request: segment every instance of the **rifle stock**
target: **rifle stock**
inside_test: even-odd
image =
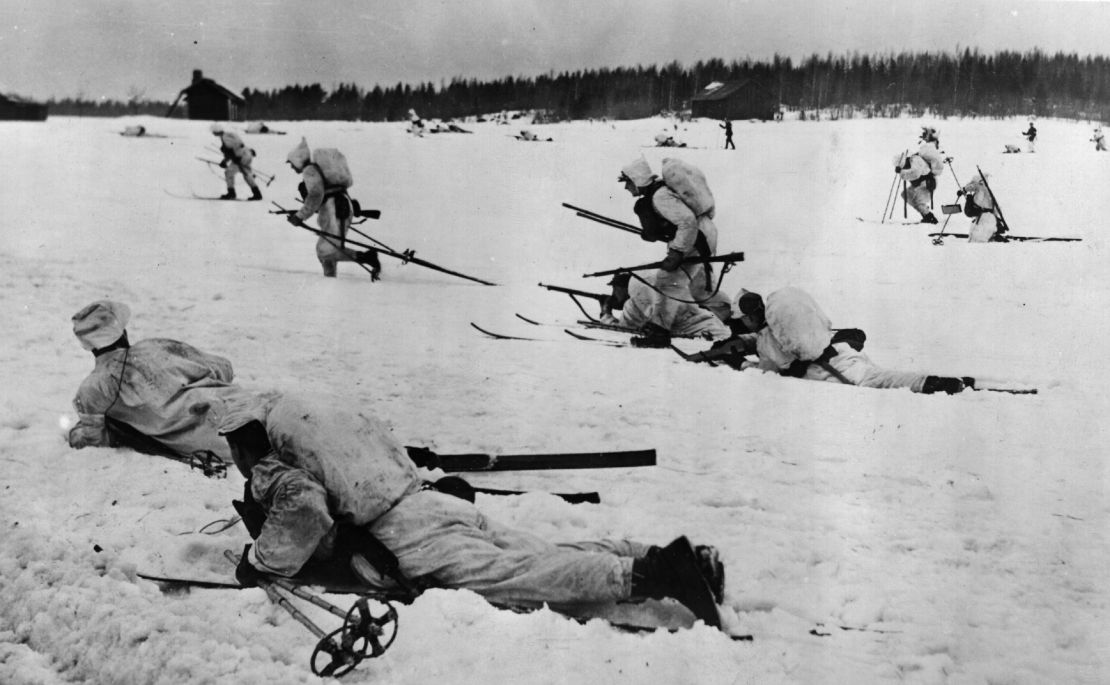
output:
[[[744,252],[734,252],[732,253],[706,258],[696,256],[692,257],[687,257],[682,260],[681,265],[691,265],[703,263],[726,263],[731,264],[737,262],[744,261]],[[583,277],[594,277],[614,275],[621,273],[654,269],[662,267],[662,261],[635,266],[618,268],[592,273],[584,274]]]

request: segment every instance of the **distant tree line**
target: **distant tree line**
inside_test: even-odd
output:
[[[1003,51],[988,56],[969,49],[959,53],[906,53],[882,55],[811,56],[799,62],[778,55],[769,61],[700,61],[688,67],[675,62],[661,66],[584,70],[531,77],[508,77],[490,81],[456,78],[447,83],[402,84],[366,90],[355,84],[340,84],[329,91],[319,84],[289,86],[271,91],[244,89],[245,117],[256,120],[338,120],[393,121],[406,119],[410,108],[424,118],[459,118],[510,110],[541,110],[553,119],[638,118],[688,108],[690,99],[713,81],[752,79],[775,94],[784,107],[827,116],[896,116],[904,112],[952,116],[1000,117],[1030,115],[1104,121],[1110,117],[1110,58],[1057,53]],[[87,102],[80,98],[49,102],[51,113],[82,115],[164,114],[169,103],[141,102]]]

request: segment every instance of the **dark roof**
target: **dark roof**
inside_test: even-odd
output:
[[[732,81],[711,90],[704,90],[693,97],[692,101],[709,101],[722,100],[737,92],[749,86],[759,88],[760,86],[755,82],[749,79],[737,81]]]
[[[197,90],[215,90],[229,99],[239,104],[244,104],[246,99],[220,84],[209,78],[203,78],[182,89],[181,93],[188,95]]]

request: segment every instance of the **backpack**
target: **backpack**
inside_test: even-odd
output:
[[[665,158],[662,162],[661,172],[662,180],[667,187],[682,199],[695,215],[699,217],[704,215],[712,219],[715,212],[715,201],[704,175],[699,169],[681,160],[672,158]]]

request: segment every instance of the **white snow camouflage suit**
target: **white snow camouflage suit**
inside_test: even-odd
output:
[[[718,232],[713,220],[715,213],[715,200],[701,171],[678,159],[667,158],[662,161],[662,177],[665,185],[655,192],[652,198],[652,207],[659,216],[676,227],[674,238],[667,244],[668,251],[676,250],[686,257],[698,256],[696,244],[699,233],[704,237],[710,256],[716,255]],[[712,293],[716,283],[707,284],[705,265],[699,263],[684,265],[670,272],[658,268],[651,282],[659,292],[655,292],[650,317],[651,322],[668,331],[673,330],[676,318],[684,305],[680,300],[699,302],[722,320],[727,319],[731,311],[731,304],[728,297],[720,292]]]
[[[808,293],[796,287],[787,287],[769,294],[765,304],[767,325],[755,334],[750,334],[754,339],[761,369],[778,372],[785,370],[796,360],[814,360],[821,356],[830,344],[834,333],[828,318]],[[803,377],[812,380],[842,382],[837,373],[851,384],[872,388],[908,388],[914,392],[920,392],[925,382],[926,374],[893,371],[877,366],[862,352],[843,342],[832,345],[835,355],[828,360],[828,365],[835,373],[816,363],[809,364]]]
[[[265,426],[273,451],[250,469],[252,495],[269,513],[248,559],[260,570],[285,576],[295,575],[312,556],[329,557],[337,522],[365,527],[395,554],[405,577],[439,587],[471,589],[495,602],[573,604],[613,601],[630,597],[632,558],[642,556],[648,546],[628,541],[605,541],[557,545],[488,520],[471,502],[425,488],[416,468],[388,428],[374,417],[333,400],[294,397],[278,392],[254,394],[243,392],[222,404],[216,402],[208,411],[222,433],[256,419]],[[356,554],[351,567],[358,573],[367,567]],[[372,572],[367,584],[381,580]]]
[[[123,422],[184,456],[200,450],[210,450],[228,462],[231,456],[227,443],[211,425],[189,412],[190,405],[222,394],[232,388],[233,372],[230,360],[203,352],[185,343],[169,339],[155,338],[140,341],[127,348],[115,348],[96,357],[94,371],[82,381],[73,403],[78,415],[78,423],[69,432],[68,441],[71,447],[113,446],[113,441],[105,424],[105,416]]]

